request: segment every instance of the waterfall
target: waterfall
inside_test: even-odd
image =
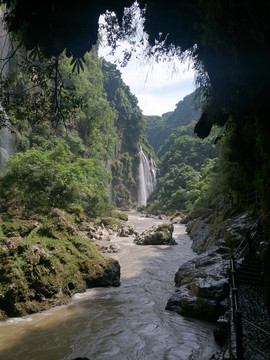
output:
[[[0,172],[2,172],[5,166],[5,164],[9,157],[15,153],[15,135],[11,132],[9,128],[11,124],[10,123],[9,119],[3,108],[0,103],[0,111],[1,123],[5,125],[5,127],[1,128],[0,131]]]
[[[152,158],[148,159],[146,155],[144,153],[142,149],[142,147],[140,147],[140,162],[139,166],[138,189],[138,206],[147,204],[147,200],[154,190],[156,185],[157,180],[156,179],[157,168],[155,163]]]
[[[0,172],[2,172],[4,168],[5,164],[9,157],[15,153],[15,136],[10,130],[11,124],[9,118],[0,102]],[[0,8],[0,67],[3,77],[8,74],[9,68],[9,62],[6,61],[9,55],[11,50],[11,46],[8,33],[5,31],[2,20],[3,16],[3,12]]]

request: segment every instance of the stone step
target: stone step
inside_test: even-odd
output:
[[[252,266],[251,264],[251,266],[244,264],[246,265],[242,265],[238,267],[237,266],[237,271],[252,273],[260,273],[264,271],[262,266]]]
[[[237,281],[241,283],[255,284],[262,285],[263,285],[263,274],[243,274],[239,273],[238,275],[237,273]]]
[[[238,280],[238,284],[244,284],[258,286],[263,286],[263,279],[256,279],[258,280],[253,279],[239,278]]]
[[[262,267],[262,265],[261,261],[260,261],[256,259],[248,258],[244,258],[241,264],[240,263],[240,267],[242,264],[243,266],[246,265],[257,267]]]
[[[237,273],[236,271],[237,280],[241,283],[256,285],[263,285],[264,273],[263,267],[260,261],[255,258],[249,256],[244,259],[237,267]]]
[[[262,276],[264,272],[262,271],[264,270],[258,270],[254,271],[254,270],[252,271],[251,269],[247,269],[239,268],[237,271],[237,276],[241,275],[245,276],[244,275],[252,277],[255,277]]]

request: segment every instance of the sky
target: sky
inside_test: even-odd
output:
[[[118,47],[114,56],[110,55],[111,48],[106,45],[106,31],[99,31],[103,40],[99,47],[99,56],[104,58],[112,63],[115,63],[122,74],[122,78],[125,84],[129,86],[131,91],[138,99],[139,106],[142,110],[144,115],[161,115],[166,112],[173,111],[177,103],[187,95],[192,93],[195,89],[194,71],[189,63],[183,64],[175,58],[173,62],[156,62],[152,59],[146,61],[143,56],[139,56],[143,51],[142,44],[136,40],[144,38],[145,45],[147,42],[147,35],[143,31],[143,21],[138,12],[135,11],[133,20],[137,29],[135,37],[136,45],[139,49],[137,52],[137,58],[134,54],[125,67],[121,67],[116,59],[123,58],[123,51],[129,48],[129,44],[124,42],[118,43]],[[104,19],[102,15],[100,18],[100,24],[104,23]]]
[[[126,67],[121,67],[116,60],[121,56],[122,49],[119,49],[114,56],[108,54],[110,53],[110,49],[106,46],[99,48],[99,56],[103,57],[108,61],[115,63],[122,74],[122,78],[125,84],[129,86],[132,93],[137,97],[139,106],[142,110],[144,115],[160,115],[175,109],[175,105],[187,95],[191,93],[195,90],[194,71],[189,64],[183,64],[178,61],[174,61],[174,63],[162,62],[156,63],[154,60],[146,62],[142,59],[137,59],[134,55],[130,60]]]

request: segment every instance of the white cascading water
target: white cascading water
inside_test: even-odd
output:
[[[10,158],[9,157],[15,153],[15,136],[10,130],[8,127],[10,126],[10,122],[8,117],[0,103],[0,115],[2,118],[1,123],[5,123],[6,127],[1,128],[0,131],[0,172],[2,172],[5,166],[6,161]]]
[[[154,190],[157,182],[156,173],[157,175],[157,168],[156,164],[151,157],[149,160],[148,158],[144,153],[142,149],[142,147],[140,147],[140,162],[139,166],[138,189],[138,206],[147,204],[147,200]]]
[[[10,130],[11,125],[8,116],[0,103],[0,120],[1,125],[5,125],[0,129],[0,172],[2,172],[4,168],[5,164],[9,157],[15,153],[15,136]],[[8,73],[9,69],[9,64],[6,60],[10,54],[11,48],[8,34],[4,28],[2,19],[3,15],[3,12],[0,8],[0,64],[1,74],[3,77]]]

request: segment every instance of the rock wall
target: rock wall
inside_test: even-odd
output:
[[[175,283],[177,287],[176,293],[170,298],[167,304],[167,309],[173,310],[182,315],[191,316],[210,321],[216,321],[220,316],[224,316],[229,307],[229,279],[228,274],[230,257],[254,222],[254,217],[251,212],[239,213],[235,211],[221,213],[218,217],[213,211],[207,210],[202,210],[190,214],[183,222],[188,224],[186,230],[190,236],[193,242],[192,247],[194,251],[198,253],[198,256],[181,266],[175,275]]]

